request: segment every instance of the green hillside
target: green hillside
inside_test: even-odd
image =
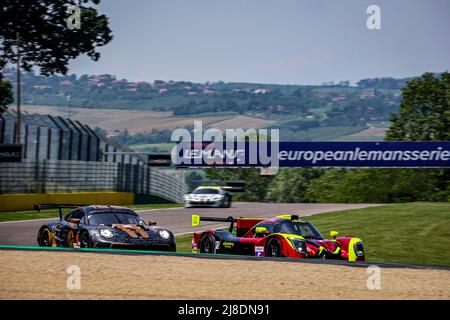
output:
[[[327,237],[330,230],[340,231],[340,235],[351,235],[361,237],[365,246],[368,261],[402,263],[424,265],[443,265],[450,266],[450,203],[405,203],[403,204],[394,204],[375,207],[315,215],[305,218],[312,223]]]

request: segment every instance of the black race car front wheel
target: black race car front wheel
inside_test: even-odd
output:
[[[282,256],[281,249],[281,245],[280,241],[276,238],[271,238],[266,245],[265,252],[265,256],[272,257],[280,257]]]
[[[91,239],[88,232],[83,232],[80,236],[80,247],[83,248],[91,248],[93,247]]]
[[[214,254],[215,252],[215,237],[208,233],[203,236],[200,242],[200,252],[203,253]]]
[[[42,230],[40,235],[39,246],[45,247],[49,247],[53,246],[53,235],[49,229],[47,228],[46,228]]]

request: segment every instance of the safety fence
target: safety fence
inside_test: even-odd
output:
[[[64,160],[50,160],[45,159],[36,161],[8,162],[0,162],[0,193],[6,194],[17,193],[47,193],[70,192],[105,191],[131,192],[139,194],[154,194],[175,202],[183,202],[183,196],[188,190],[183,172],[169,169],[150,168],[142,164],[137,164],[106,162]]]

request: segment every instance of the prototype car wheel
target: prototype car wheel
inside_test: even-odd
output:
[[[92,242],[91,240],[88,232],[83,232],[80,237],[80,247],[83,248],[91,248],[93,247]]]
[[[281,246],[280,241],[276,238],[271,238],[266,245],[265,252],[265,256],[272,257],[280,257],[282,256],[281,251]]]
[[[211,254],[215,253],[215,241],[214,237],[210,234],[205,234],[201,240],[200,243],[200,252],[202,253],[206,253]]]

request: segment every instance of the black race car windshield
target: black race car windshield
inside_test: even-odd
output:
[[[193,191],[192,194],[219,194],[219,190],[213,189],[197,189]]]
[[[299,235],[305,238],[306,239],[323,239],[322,235],[320,233],[311,223],[307,222],[298,222],[286,221],[281,224],[279,232]]]
[[[110,211],[108,212],[98,212],[88,216],[89,224],[94,225],[101,225],[124,224],[130,224],[135,225],[144,224],[141,218],[137,215],[132,213],[124,212],[118,212]]]

